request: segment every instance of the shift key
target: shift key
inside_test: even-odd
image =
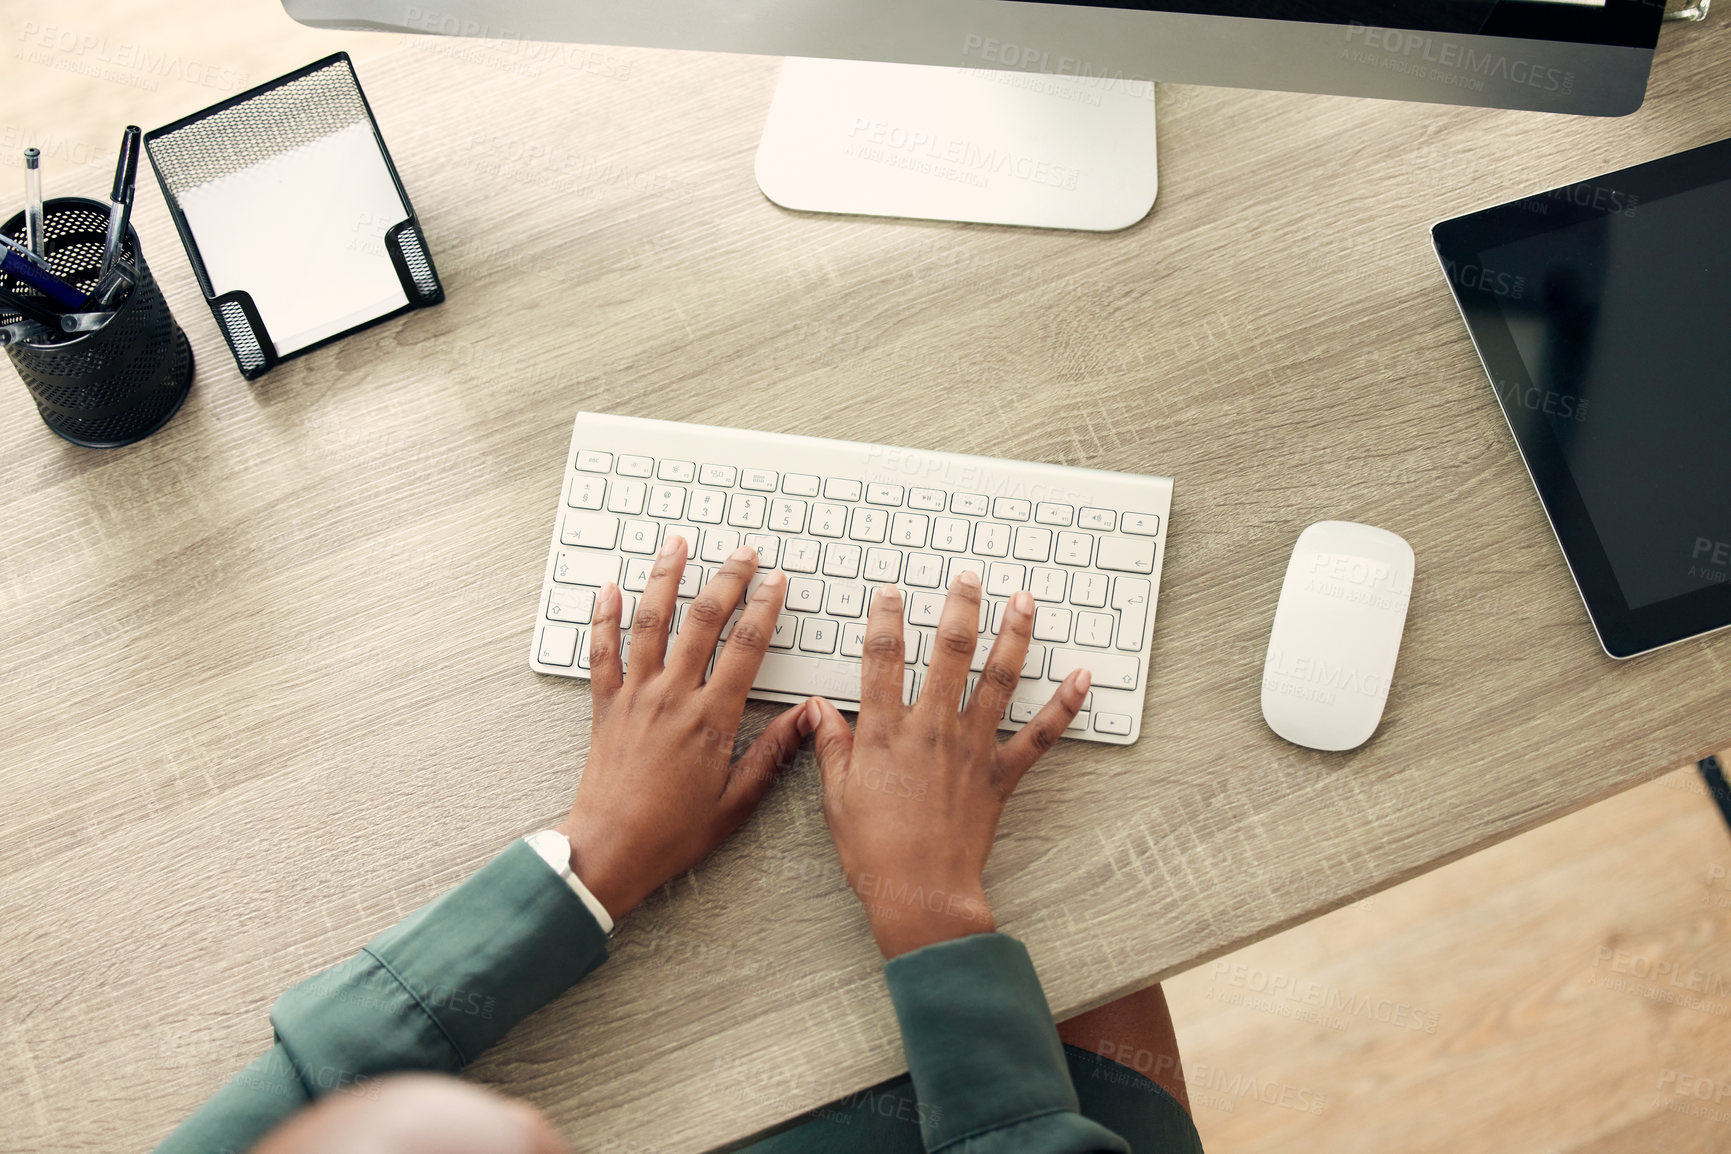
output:
[[[1106,652],[1060,648],[1052,648],[1048,676],[1050,680],[1061,681],[1075,668],[1086,668],[1092,673],[1094,686],[1132,691],[1136,688],[1140,663],[1139,658]]]

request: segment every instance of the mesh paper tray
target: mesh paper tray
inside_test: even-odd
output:
[[[423,233],[359,84],[347,53],[339,52],[144,135],[145,149],[201,289],[245,379],[256,379],[276,364],[411,309],[439,303],[445,297]],[[384,245],[408,303],[279,356],[250,293],[240,289],[217,295],[179,198],[195,187],[242,170],[360,123],[368,125],[406,212],[405,218],[384,232]]]

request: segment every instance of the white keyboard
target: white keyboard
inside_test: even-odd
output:
[[[1033,642],[1000,729],[1020,729],[1074,667],[1090,668],[1094,687],[1067,736],[1115,744],[1132,744],[1139,735],[1173,481],[1165,478],[591,413],[577,414],[531,648],[531,667],[541,673],[587,678],[590,620],[598,587],[611,580],[622,587],[627,628],[659,547],[672,534],[687,538],[689,560],[680,589],[675,632],[691,598],[741,544],[758,550],[762,572],[778,567],[789,577],[786,599],[751,697],[791,703],[819,693],[845,709],[857,709],[866,614],[873,586],[897,581],[905,592],[906,698],[914,699],[929,661],[944,591],[959,571],[972,570],[982,579],[981,638],[972,669],[980,671],[1012,593],[1027,588],[1036,600]]]

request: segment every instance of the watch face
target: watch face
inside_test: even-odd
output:
[[[529,835],[524,839],[550,867],[564,877],[572,876],[570,865],[570,843],[568,838],[557,830],[545,829]]]

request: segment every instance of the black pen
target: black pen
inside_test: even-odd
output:
[[[33,147],[23,150],[26,184],[26,205],[25,210],[26,246],[37,256],[45,256],[43,225],[43,206],[39,149]]]
[[[126,228],[135,191],[135,182],[141,133],[137,126],[133,125],[125,129],[111,193],[111,203],[100,273],[105,276],[119,257],[125,240]]]

